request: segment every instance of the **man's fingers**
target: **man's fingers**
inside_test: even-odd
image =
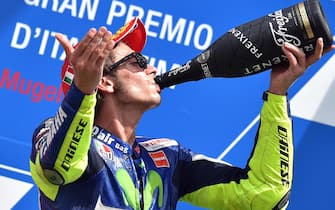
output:
[[[81,55],[83,59],[89,60],[93,62],[96,60],[96,57],[99,52],[98,52],[104,36],[107,31],[106,27],[101,27],[90,40],[86,40],[84,41],[89,41],[86,46],[84,50],[80,55]]]
[[[334,44],[329,47],[323,50],[323,54],[325,54],[335,49],[335,45]]]
[[[290,64],[290,65],[295,66],[299,64],[298,59],[300,53],[302,53],[298,51],[298,48],[294,47],[292,44],[288,43],[284,43],[283,47],[282,48],[282,49],[288,60]]]
[[[324,45],[323,40],[322,38],[318,38],[316,44],[315,50],[313,54],[312,55],[307,57],[306,64],[307,64],[306,68],[307,67],[311,65],[317,61],[322,57],[323,53],[323,47]]]
[[[70,42],[65,35],[59,33],[55,35],[56,38],[60,43],[64,49],[67,57],[71,55],[74,50],[74,49]]]
[[[82,52],[85,52],[87,47],[90,43],[93,38],[96,34],[97,32],[95,28],[91,28],[87,33],[85,36],[80,42],[77,48],[76,49],[76,54],[80,55],[84,53]]]
[[[114,44],[115,44],[113,40],[112,39],[112,33],[109,31],[107,31],[104,35],[100,43],[97,47],[95,51],[96,51],[96,61],[97,65],[104,65],[105,60],[106,58],[111,52],[114,48]]]

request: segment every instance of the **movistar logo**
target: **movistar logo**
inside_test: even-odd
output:
[[[121,169],[116,172],[116,177],[123,190],[125,203],[129,206],[130,205],[133,209],[138,210],[140,209],[140,192],[135,186],[133,182],[131,177],[125,169]],[[148,172],[147,181],[143,191],[144,203],[144,210],[148,210],[152,204],[154,200],[154,199],[153,195],[156,189],[158,189],[158,206],[161,208],[163,204],[163,184],[162,180],[160,176],[156,171],[151,170]]]

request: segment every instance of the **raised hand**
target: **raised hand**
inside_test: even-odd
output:
[[[285,95],[290,87],[294,82],[298,78],[305,72],[308,67],[319,60],[322,56],[324,54],[334,49],[335,49],[335,45],[333,45],[327,49],[323,50],[323,38],[318,38],[315,51],[312,55],[306,56],[302,50],[291,44],[287,43],[283,45],[282,49],[284,53],[287,57],[289,62],[289,66],[280,66],[274,67],[271,72],[271,76],[269,92],[280,95]]]
[[[112,39],[112,33],[108,31],[106,27],[100,27],[98,31],[94,28],[90,29],[82,40],[81,40],[76,48],[73,47],[68,39],[64,36],[60,34],[57,34],[56,37],[63,47],[70,62],[74,70],[74,83],[82,92],[86,94],[90,94],[94,93],[99,83],[103,73],[103,68],[106,58],[110,55],[113,50],[115,42]]]

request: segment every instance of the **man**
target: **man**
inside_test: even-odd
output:
[[[55,117],[45,120],[34,132],[30,165],[32,176],[40,191],[39,200],[41,209],[175,209],[177,202],[181,200],[210,209],[283,209],[287,206],[292,182],[293,159],[292,126],[289,114],[286,95],[290,86],[307,68],[321,57],[323,50],[323,39],[318,39],[315,53],[307,58],[302,51],[290,44],[285,44],[282,49],[291,64],[286,67],[277,67],[272,70],[269,90],[264,93],[264,103],[261,113],[261,121],[254,148],[247,165],[244,169],[236,167],[193,153],[172,139],[136,137],[136,127],[144,112],[159,105],[161,100],[160,89],[154,80],[157,70],[148,64],[140,53],[144,46],[144,28],[139,19],[133,19],[134,28],[128,29],[129,24],[114,36],[103,26],[99,30],[91,29],[74,49],[66,38],[60,35],[56,36],[66,51],[67,57],[72,66],[74,77],[71,86],[64,86],[66,95]]]

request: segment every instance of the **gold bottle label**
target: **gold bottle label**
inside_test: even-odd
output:
[[[310,39],[314,38],[314,34],[312,29],[310,23],[307,13],[304,3],[303,2],[298,4],[299,11],[302,19],[303,24],[307,34],[308,38],[309,39]]]

